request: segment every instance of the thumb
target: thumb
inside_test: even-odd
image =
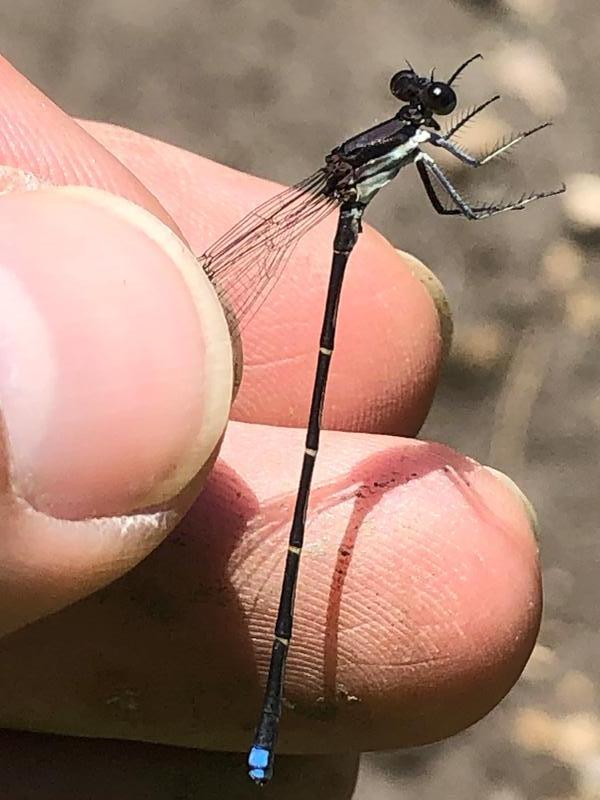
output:
[[[232,361],[228,330],[216,296],[191,253],[169,228],[137,205],[96,189],[65,187],[12,192],[0,198],[0,404],[3,434],[0,444],[0,505],[3,527],[0,543],[0,632],[6,632],[67,605],[123,574],[152,550],[181,517],[197,491],[203,468],[211,463],[227,419],[231,397]]]

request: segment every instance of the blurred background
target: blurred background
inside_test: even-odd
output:
[[[522,145],[509,161],[473,175],[456,162],[443,164],[468,197],[501,198],[509,185],[528,191],[569,183],[568,195],[530,207],[525,218],[508,214],[483,225],[467,225],[433,215],[415,174],[408,172],[373,203],[369,218],[394,244],[417,255],[443,279],[455,317],[455,337],[437,398],[421,437],[442,441],[512,475],[534,503],[539,517],[546,597],[545,614],[538,645],[517,687],[494,712],[467,732],[447,742],[411,752],[365,755],[355,795],[358,800],[488,798],[495,800],[600,798],[600,633],[598,511],[600,423],[600,233],[600,182],[595,134],[600,120],[596,58],[600,26],[597,0],[328,0],[22,0],[0,3],[0,45],[5,56],[72,115],[111,121],[172,142],[234,167],[289,184],[311,172],[336,143],[397,111],[388,89],[389,76],[409,59],[418,71],[437,66],[441,77],[478,50],[486,55],[461,78],[460,95],[464,106],[500,92],[504,98],[460,139],[472,150],[482,149],[512,129],[522,130],[550,117],[556,126]]]

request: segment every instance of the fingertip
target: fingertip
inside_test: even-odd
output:
[[[426,290],[436,310],[439,320],[440,334],[442,343],[441,352],[441,358],[442,362],[446,359],[451,349],[454,327],[453,318],[448,298],[443,285],[439,278],[421,261],[411,254],[396,248],[396,251],[404,261],[413,274]]]
[[[4,352],[0,391],[11,453],[12,479],[16,492],[40,511],[67,518],[120,514],[162,503],[180,493],[209,458],[225,428],[231,395],[232,359],[227,326],[214,291],[193,256],[169,228],[140,207],[113,195],[80,186],[3,195],[0,222],[2,255]]]
[[[539,540],[539,520],[535,509],[531,501],[514,481],[508,475],[493,467],[487,465],[483,467],[504,485],[503,486],[511,492],[517,500],[521,502],[530,524],[530,529],[537,542]]]
[[[331,710],[331,723],[317,743],[322,748],[335,730],[351,748],[410,746],[448,737],[484,716],[505,696],[521,674],[536,640],[543,605],[537,545],[522,500],[486,468],[440,444],[323,431],[304,551],[301,583],[296,600],[295,636],[287,671],[287,692],[300,710],[291,719],[281,741],[296,748],[309,731],[310,716]],[[247,427],[231,429],[222,455],[261,506],[255,522],[247,519],[235,563],[245,567],[232,576],[242,602],[249,602],[249,628],[257,631],[258,672],[266,671],[270,626],[264,621],[275,617],[280,571],[275,565],[284,558],[286,527],[284,516],[295,495],[298,466],[289,454],[302,451],[301,432]],[[260,437],[263,458],[259,471],[252,457]],[[236,500],[232,497],[222,503],[229,510]]]

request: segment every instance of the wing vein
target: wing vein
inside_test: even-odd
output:
[[[332,212],[340,204],[329,191],[329,178],[326,169],[320,169],[306,179],[274,196],[250,212],[206,250],[197,260],[215,286],[220,298],[233,315],[229,325],[235,330],[241,330],[255,314],[277,282],[300,238]]]

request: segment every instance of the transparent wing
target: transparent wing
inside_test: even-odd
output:
[[[229,322],[236,331],[242,329],[257,311],[275,285],[300,238],[338,206],[338,201],[328,193],[328,173],[323,168],[306,179],[276,195],[252,211],[219,239],[198,259],[200,264],[214,285],[220,297],[233,312],[235,318]]]

